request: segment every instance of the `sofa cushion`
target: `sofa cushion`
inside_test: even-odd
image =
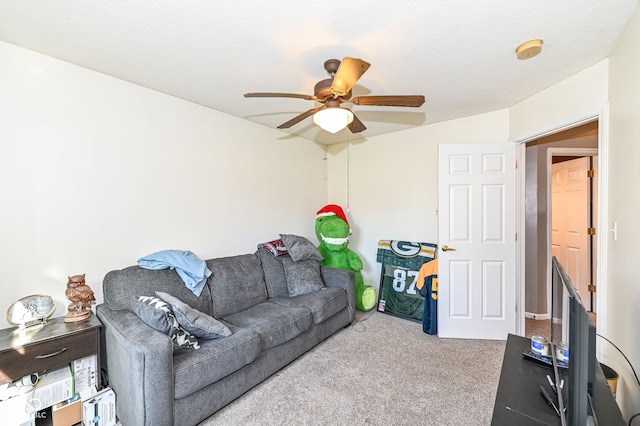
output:
[[[156,291],[166,292],[178,298],[190,306],[208,315],[212,315],[211,295],[208,286],[204,287],[199,297],[195,296],[191,290],[184,283],[175,270],[166,269],[162,270],[148,270],[135,265],[127,268],[108,272],[103,281],[103,293],[105,302],[112,310],[131,310],[131,296],[148,295],[154,295]]]
[[[212,273],[208,280],[210,290],[212,294],[213,316],[219,319],[231,314],[245,310],[268,299],[261,262],[254,254],[246,254],[220,258],[206,261]]]
[[[196,351],[189,351],[181,350],[174,353],[174,361],[175,399],[183,398],[236,371],[255,360],[261,354],[261,338],[255,331],[238,328],[228,324],[229,329],[234,333],[225,339],[202,340],[200,349]]]
[[[152,328],[171,337],[173,344],[175,348],[188,348],[199,349],[199,343],[196,337],[186,330],[181,327],[172,311],[171,306],[166,302],[156,297],[146,296],[134,296],[131,301],[132,311],[146,324]]]
[[[285,257],[282,261],[286,277],[288,290],[288,295],[292,297],[317,291],[325,287],[325,285],[321,277],[319,261],[313,259],[294,261],[289,257]]]
[[[305,308],[289,307],[284,307],[271,301],[267,301],[258,304],[248,309],[228,316],[224,318],[225,321],[239,327],[256,331],[261,336],[262,350],[266,350],[279,345],[292,339],[311,328],[312,320],[311,310]]]
[[[345,290],[340,288],[324,288],[319,291],[294,297],[278,297],[271,300],[281,306],[286,307],[306,308],[310,310],[312,314],[314,324],[319,324],[323,322],[348,306],[347,294]]]
[[[263,249],[259,249],[254,253],[261,260],[265,282],[269,298],[284,296],[288,296],[288,291],[287,282],[282,261],[282,259],[290,256],[286,255],[278,257],[272,256],[269,252]]]
[[[221,337],[227,337],[232,334],[228,327],[216,319],[197,310],[187,305],[177,298],[167,293],[161,292],[156,292],[156,296],[170,304],[177,321],[185,329],[199,339],[213,339]]]
[[[324,259],[322,255],[311,241],[304,237],[291,234],[279,234],[286,247],[289,254],[294,261],[314,259],[320,262]]]

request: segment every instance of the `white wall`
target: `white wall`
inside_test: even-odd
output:
[[[534,136],[540,136],[543,132],[550,131],[563,127],[589,116],[597,115],[602,105],[608,102],[608,58],[524,100],[510,108],[510,136],[512,141],[520,141],[528,139]]]
[[[412,129],[397,133],[370,138],[363,142],[350,145],[346,143],[329,147],[329,202],[339,204],[346,210],[348,205],[350,210],[347,214],[353,233],[349,247],[360,255],[364,263],[363,275],[366,283],[378,289],[379,285],[381,264],[376,261],[377,241],[385,239],[438,243],[437,215],[438,187],[438,165],[437,156],[439,144],[491,142],[508,142],[509,115],[507,109]]]
[[[63,296],[68,275],[84,273],[100,303],[102,279],[107,271],[135,264],[139,257],[161,249],[189,249],[202,258],[253,252],[257,243],[277,238],[279,233],[296,233],[314,239],[315,212],[326,203],[326,164],[323,147],[306,140],[282,138],[283,133],[10,45],[0,42],[0,259],[0,329],[8,326],[4,314],[13,300],[35,293],[50,294],[58,304],[54,317],[64,315],[69,301]]]
[[[609,218],[608,229],[615,221],[618,226],[617,242],[613,240],[610,232],[607,233],[609,264],[607,280],[608,286],[607,303],[608,320],[607,337],[623,351],[640,374],[640,281],[639,277],[640,241],[640,190],[638,186],[640,179],[640,59],[640,8],[631,20],[610,59],[610,77],[609,81],[610,103],[610,139],[609,162],[611,166],[609,178]],[[630,368],[622,356],[611,345],[605,344],[608,349],[605,363],[614,368],[621,376],[618,388],[618,400],[624,413],[627,417],[640,411],[640,391]],[[636,419],[633,424],[640,425],[640,419]]]

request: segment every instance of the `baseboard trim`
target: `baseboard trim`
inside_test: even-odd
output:
[[[548,320],[550,319],[550,315],[548,314],[539,314],[535,313],[525,312],[525,318],[527,318],[537,320]]]

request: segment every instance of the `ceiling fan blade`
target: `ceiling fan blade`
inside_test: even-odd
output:
[[[355,114],[352,122],[347,126],[352,133],[358,133],[363,131],[366,130],[366,126],[361,122]]]
[[[347,94],[370,66],[368,62],[355,58],[345,57],[340,64],[336,73],[333,79],[333,82],[331,86],[331,92],[335,97],[348,95]]]
[[[356,105],[371,106],[391,106],[414,107],[420,107],[425,101],[425,97],[421,95],[410,95],[404,96],[401,95],[397,96],[361,96],[353,98],[349,101]]]
[[[314,100],[318,99],[314,96],[301,94],[288,93],[268,92],[254,92],[252,93],[244,93],[244,97],[248,98],[255,97],[270,97],[293,98],[298,98],[308,100]]]
[[[320,110],[324,108],[324,106],[319,107],[311,109],[301,114],[282,124],[277,127],[277,128],[281,129],[288,128],[298,123],[306,118],[311,116]]]

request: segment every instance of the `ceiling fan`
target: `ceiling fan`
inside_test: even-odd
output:
[[[324,62],[324,67],[331,78],[319,81],[314,88],[314,95],[308,95],[291,93],[261,92],[245,93],[244,97],[269,97],[296,98],[316,101],[324,105],[306,111],[277,127],[281,129],[288,128],[313,115],[314,122],[326,130],[334,133],[347,126],[352,133],[359,133],[366,129],[365,125],[356,117],[350,109],[340,107],[341,103],[346,102],[361,106],[385,106],[420,107],[425,101],[425,97],[421,95],[375,96],[357,96],[352,98],[352,88],[371,65],[367,62],[356,58],[346,57],[341,61],[332,58]]]

